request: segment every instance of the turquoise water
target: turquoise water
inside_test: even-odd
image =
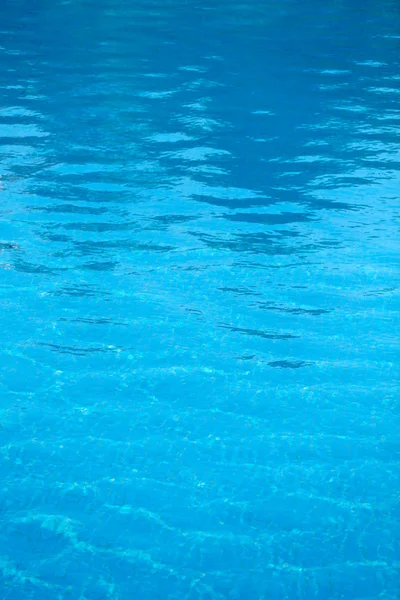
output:
[[[2,1],[0,11],[0,149],[1,171],[0,218],[0,600],[395,600],[400,598],[399,312],[400,120],[400,10],[396,1],[222,0],[72,0]]]

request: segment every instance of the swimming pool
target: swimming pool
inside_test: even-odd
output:
[[[0,103],[0,369],[0,596],[2,600],[123,600],[127,599],[250,600],[394,600],[399,597],[399,372],[398,368],[399,250],[400,16],[396,2],[346,2],[203,0],[128,0],[4,1],[1,8]]]

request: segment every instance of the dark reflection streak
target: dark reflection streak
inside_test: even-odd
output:
[[[166,225],[168,224],[183,223],[192,221],[197,219],[200,218],[196,216],[184,215],[162,215],[154,217],[153,218],[152,220],[161,222],[161,223]]]
[[[88,222],[79,223],[75,222],[61,225],[62,228],[68,230],[99,232],[99,233],[113,231],[137,231],[139,228],[137,223],[86,223]]]
[[[37,234],[41,239],[58,243],[66,243],[71,241],[71,237],[65,235],[59,234],[48,234],[44,232],[38,232]]]
[[[397,289],[396,287],[392,287],[388,288],[385,288],[378,290],[364,293],[364,296],[379,296],[387,294],[389,294]]]
[[[315,309],[293,308],[285,307],[276,305],[272,303],[256,303],[251,306],[257,306],[259,309],[269,311],[281,312],[293,314],[298,315],[303,315],[318,316],[324,314],[329,314],[333,309]]]
[[[252,213],[234,213],[236,214],[223,215],[222,218],[235,222],[243,222],[276,225],[310,221],[315,220],[315,216],[312,214],[292,213],[272,214],[264,213],[266,214]]]
[[[97,242],[81,242],[75,241],[74,244],[75,248],[83,255],[102,253],[103,250],[107,250],[112,248],[121,249],[129,249],[135,251],[141,251],[158,252],[162,253],[176,250],[176,247],[172,246],[160,246],[143,243],[142,244],[134,241],[124,239],[126,240],[121,240]]]
[[[251,296],[261,296],[261,294],[257,292],[255,292],[246,288],[238,288],[222,287],[220,288],[216,288],[220,291],[228,292],[232,292],[238,295]]]
[[[11,250],[17,250],[19,249],[19,245],[17,243],[11,242],[0,242],[0,251]]]
[[[249,268],[264,269],[277,269],[292,268],[296,268],[300,266],[316,266],[321,263],[309,262],[300,262],[296,263],[284,264],[272,265],[256,263],[245,261],[237,261],[239,262],[234,262],[232,266],[236,266]]]
[[[109,212],[109,208],[93,207],[87,207],[64,204],[66,205],[50,206],[45,207],[35,206],[29,207],[29,210],[34,211],[46,212],[51,213],[73,213],[95,215],[103,214]]]
[[[106,348],[108,347],[94,347],[84,348],[68,346],[64,346],[50,343],[42,343],[40,342],[35,345],[48,348],[53,351],[63,354],[71,354],[79,356],[84,356],[88,354],[99,353],[105,353],[114,351],[118,350],[118,347]]]
[[[28,263],[19,259],[14,261],[13,265],[16,271],[18,271],[26,273],[37,274],[56,275],[56,274],[67,270],[67,267],[51,268],[44,265]]]
[[[118,265],[118,263],[116,262],[109,261],[107,262],[95,262],[82,264],[80,268],[84,270],[101,271],[111,271],[115,269]]]
[[[290,334],[284,334],[272,333],[265,332],[258,330],[242,328],[235,327],[222,323],[217,326],[221,328],[228,329],[235,333],[239,333],[245,335],[254,336],[266,339],[274,339],[278,340],[295,339],[301,337],[296,335]]]
[[[238,209],[260,207],[267,207],[274,204],[278,203],[280,201],[277,199],[264,198],[259,198],[233,199],[235,198],[224,199],[216,198],[208,196],[202,196],[193,194],[193,198],[197,201],[216,206],[227,208],[233,210]]]
[[[311,365],[314,364],[308,361],[296,361],[282,360],[280,361],[273,361],[266,363],[271,367],[285,369],[296,369]]]
[[[128,323],[120,322],[110,319],[104,318],[82,318],[70,319],[62,317],[58,319],[59,322],[78,323],[90,324],[101,325],[109,325],[128,326],[132,324]]]
[[[95,287],[83,285],[79,287],[64,287],[60,289],[47,291],[47,295],[58,296],[68,296],[81,298],[82,297],[103,297],[112,296],[111,292],[101,290]]]
[[[347,203],[336,201],[331,201],[319,199],[315,200],[306,199],[305,204],[314,209],[318,207],[321,210],[332,210],[343,211],[356,212],[363,209],[367,208],[367,205],[354,205]],[[337,187],[337,183],[331,186],[333,189]],[[325,189],[326,189],[330,186],[324,185]]]
[[[321,240],[313,244],[308,244],[288,246],[277,242],[276,240],[283,237],[284,238],[302,237],[299,233],[295,232],[284,231],[273,234],[269,234],[262,232],[251,234],[233,234],[230,239],[222,239],[217,237],[196,232],[189,232],[192,236],[196,237],[200,240],[207,246],[211,248],[224,250],[247,254],[254,254],[274,256],[281,255],[302,255],[316,252],[320,248],[326,248],[339,246],[341,242],[338,240]]]

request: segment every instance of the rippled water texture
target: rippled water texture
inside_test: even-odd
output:
[[[0,572],[1,600],[378,600],[400,599],[400,557],[399,380],[400,12],[397,0],[269,0],[69,0],[2,0],[0,12],[0,147],[1,169],[0,216]]]

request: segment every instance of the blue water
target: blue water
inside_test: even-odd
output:
[[[0,342],[0,600],[397,600],[400,596],[399,310],[400,306],[400,12],[397,0],[200,0],[2,0],[0,11]]]

